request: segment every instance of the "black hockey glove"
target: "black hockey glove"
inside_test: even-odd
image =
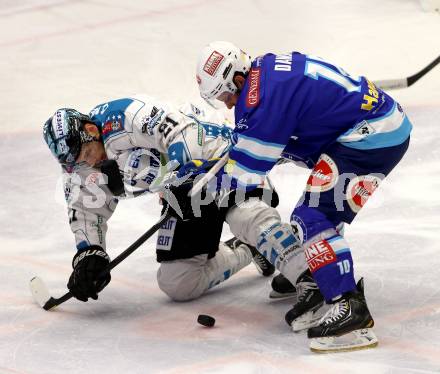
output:
[[[106,252],[99,246],[93,245],[84,250],[78,252],[73,258],[72,263],[73,271],[69,279],[67,286],[72,295],[79,300],[86,302],[90,296],[94,300],[98,300],[98,293],[110,282],[111,278],[109,270],[105,271],[106,268],[110,262],[110,258]],[[104,275],[100,273],[104,271]]]
[[[193,197],[187,196],[194,186],[206,172],[214,166],[219,159],[201,160],[195,159],[197,160],[192,160],[180,168],[177,175],[178,179],[176,182],[166,187],[164,198],[169,206],[169,211],[174,217],[185,221],[201,217],[201,213],[202,207],[213,203],[218,191],[214,190],[208,192],[205,187],[200,193]],[[208,193],[210,195],[207,200]]]
[[[104,160],[101,165],[101,172],[107,176],[108,180],[107,184],[109,189],[114,196],[119,196],[123,194],[125,190],[123,180],[117,162],[114,160]]]
[[[192,208],[191,199],[188,195],[193,186],[193,180],[189,180],[178,186],[171,186],[167,187],[168,191],[165,195],[166,204],[170,205],[169,206],[169,213],[174,217],[181,220],[186,221],[194,218],[195,216],[194,212]]]

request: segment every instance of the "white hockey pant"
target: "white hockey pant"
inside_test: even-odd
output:
[[[157,273],[157,279],[159,288],[171,298],[176,301],[185,301],[194,299],[199,297],[209,289],[224,281],[250,263],[253,258],[249,249],[246,245],[241,245],[233,250],[221,242],[215,256],[211,259],[207,259],[207,254],[198,255],[188,259],[170,261],[162,262]]]
[[[301,243],[294,234],[291,225],[281,222],[281,218],[277,210],[268,206],[267,204],[259,200],[248,200],[229,210],[226,220],[229,225],[232,232],[237,238],[256,247],[259,252],[268,260],[294,285],[298,278],[308,267],[303,249]]]

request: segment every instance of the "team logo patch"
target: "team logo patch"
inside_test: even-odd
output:
[[[119,114],[117,115],[113,114],[115,115],[110,115],[107,117],[105,122],[102,128],[102,133],[104,140],[111,135],[122,131],[123,129],[123,119],[121,115]]]
[[[358,134],[363,137],[374,134],[375,133],[375,129],[366,121],[364,119],[359,125],[356,130],[357,134]]]
[[[322,154],[319,159],[312,172],[307,182],[306,191],[311,192],[322,192],[327,191],[333,188],[336,184],[337,180],[339,176],[339,172],[336,164],[332,158],[325,154]]]
[[[214,76],[214,75],[224,58],[224,56],[218,52],[217,51],[213,51],[212,53],[205,63],[203,70],[208,74],[212,76]]]
[[[352,211],[356,213],[364,206],[368,199],[378,187],[381,181],[379,177],[372,175],[367,175],[363,176],[357,177],[351,180],[347,187],[346,194],[347,201]]]
[[[249,107],[254,107],[258,105],[259,104],[260,96],[260,83],[261,69],[259,68],[253,68],[250,70],[249,77],[249,87],[248,92],[246,98],[246,106]]]
[[[331,263],[335,262],[337,258],[335,253],[331,245],[325,240],[321,240],[312,244],[312,245],[306,248],[305,253],[308,265],[311,271],[314,272],[322,267]]]
[[[163,121],[164,110],[159,108],[153,107],[151,112],[149,116],[144,116],[141,120],[141,128],[142,133],[146,133],[151,136],[154,134],[154,129],[157,125]]]

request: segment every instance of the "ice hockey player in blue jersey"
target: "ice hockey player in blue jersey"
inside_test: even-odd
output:
[[[258,185],[265,176],[282,158],[311,169],[303,195],[292,212],[291,223],[305,256],[309,268],[302,275],[282,273],[298,289],[298,302],[286,315],[286,321],[293,326],[306,313],[314,311],[324,302],[331,307],[308,331],[312,350],[325,351],[363,348],[377,345],[377,339],[371,329],[374,323],[365,299],[362,279],[356,284],[350,246],[339,229],[343,223],[351,223],[374,191],[401,159],[407,150],[412,125],[399,104],[365,77],[352,76],[342,69],[318,57],[294,52],[282,54],[264,54],[253,60],[236,46],[227,42],[213,42],[200,52],[197,69],[197,80],[202,97],[209,102],[221,101],[230,109],[235,108],[234,146],[230,149],[228,165],[221,171],[232,179],[232,188],[243,185],[248,189]],[[275,264],[290,256],[293,251],[291,238],[279,248],[268,247],[266,237],[277,233],[265,231],[261,235],[257,249]]]

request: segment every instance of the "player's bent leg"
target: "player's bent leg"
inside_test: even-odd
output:
[[[246,245],[241,245],[233,249],[221,242],[219,248],[214,257],[208,259],[208,255],[199,255],[189,259],[183,259],[172,261],[162,261],[157,273],[157,277],[159,288],[171,298],[176,301],[186,301],[198,298],[208,290],[226,280],[244,267],[250,264],[252,257],[251,253]]]
[[[271,207],[261,200],[247,200],[229,209],[226,217],[226,221],[229,225],[233,235],[243,242],[255,247],[256,247],[258,239],[261,233],[277,223],[281,223],[281,219],[277,210]]]
[[[251,200],[242,203],[235,207],[231,208],[226,216],[226,220],[230,226],[232,233],[241,240],[255,247],[258,251],[263,256],[292,282],[296,282],[297,277],[307,268],[305,260],[298,240],[295,236],[290,225],[282,223],[278,211],[259,200]]]
[[[208,254],[201,254],[188,259],[182,259],[170,261],[162,261],[157,272],[157,280],[159,288],[173,300],[176,301],[185,301],[194,299],[199,297],[208,288],[199,281],[202,279],[202,268],[207,262]]]
[[[232,249],[236,249],[242,247],[246,249],[251,253],[252,257],[252,261],[257,269],[262,275],[266,277],[271,276],[275,272],[275,268],[264,256],[260,254],[256,248],[244,243],[240,240],[234,237],[223,243]]]
[[[293,233],[292,228],[289,224],[276,223],[261,233],[256,246],[257,250],[275,266],[284,276],[290,283],[295,284],[299,276],[307,269],[307,265],[301,244]]]

